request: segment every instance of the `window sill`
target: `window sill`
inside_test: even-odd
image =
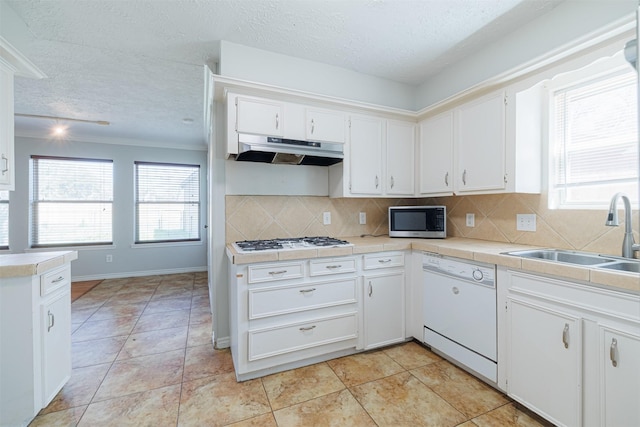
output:
[[[132,244],[130,247],[134,249],[157,248],[175,247],[182,246],[200,246],[204,244],[202,240],[201,241],[189,242],[170,242],[154,243],[150,243]]]
[[[49,252],[53,251],[76,250],[76,251],[83,250],[105,250],[112,249],[116,248],[116,245],[100,245],[90,246],[92,245],[84,246],[60,246],[56,247],[36,248],[28,248],[24,249],[24,252]]]

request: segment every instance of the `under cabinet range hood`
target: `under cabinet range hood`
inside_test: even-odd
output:
[[[343,144],[333,143],[295,140],[255,135],[238,134],[238,153],[235,161],[246,161],[279,164],[327,166],[341,162],[344,158],[343,149]]]

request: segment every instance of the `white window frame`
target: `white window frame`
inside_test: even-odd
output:
[[[176,246],[183,245],[201,244],[202,240],[201,223],[202,225],[201,198],[201,192],[202,184],[201,173],[202,169],[200,165],[196,164],[166,163],[160,162],[134,161],[134,203],[135,207],[134,230],[134,247],[150,247],[170,245]],[[139,166],[145,166],[175,168],[191,169],[193,171],[197,171],[197,192],[195,192],[197,199],[177,201],[169,198],[162,200],[153,201],[147,200],[141,201],[139,193]],[[140,207],[143,205],[155,205],[194,205],[196,206],[191,210],[197,213],[197,223],[195,227],[197,236],[188,238],[183,237],[171,238],[171,237],[152,239],[140,237],[142,233],[140,227],[142,222],[140,217],[141,213]]]
[[[556,126],[555,113],[555,92],[601,78],[614,73],[627,72],[633,72],[632,68],[624,59],[623,53],[619,52],[611,57],[603,58],[578,70],[567,72],[557,76],[547,82],[549,111],[548,118],[548,173],[547,178],[548,186],[549,208],[554,209],[607,209],[611,200],[603,200],[597,203],[587,202],[565,201],[561,190],[556,187],[555,182],[556,159],[554,155]],[[634,207],[638,208],[638,190],[636,185],[635,191],[629,191],[629,196],[633,201]],[[613,191],[611,196],[617,192]]]
[[[30,165],[31,165],[30,176],[30,208],[29,212],[30,216],[29,220],[30,228],[30,249],[63,248],[87,247],[94,246],[104,248],[104,247],[113,246],[113,160],[107,159],[62,157],[38,155],[32,155]],[[84,200],[69,199],[57,200],[38,197],[40,183],[43,179],[35,167],[35,163],[41,160],[46,160],[83,163],[110,164],[111,168],[110,197],[111,198]],[[71,240],[62,242],[50,243],[41,241],[39,237],[41,233],[38,228],[39,220],[39,205],[51,203],[91,205],[99,204],[105,207],[109,207],[110,215],[110,226],[109,234],[106,239],[102,240],[82,241]]]

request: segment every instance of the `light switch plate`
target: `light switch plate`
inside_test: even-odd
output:
[[[474,227],[475,225],[475,214],[471,213],[467,213],[466,216],[466,226],[469,227]]]
[[[331,212],[324,212],[323,215],[323,224],[326,225],[330,225],[331,223]]]
[[[525,231],[536,232],[536,214],[517,214],[516,223],[516,227],[518,231]]]

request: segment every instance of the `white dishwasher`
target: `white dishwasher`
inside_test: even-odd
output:
[[[424,342],[437,352],[461,366],[479,375],[491,383],[497,383],[497,339],[495,265],[480,263],[454,258],[444,257],[438,254],[424,253],[423,258]]]

